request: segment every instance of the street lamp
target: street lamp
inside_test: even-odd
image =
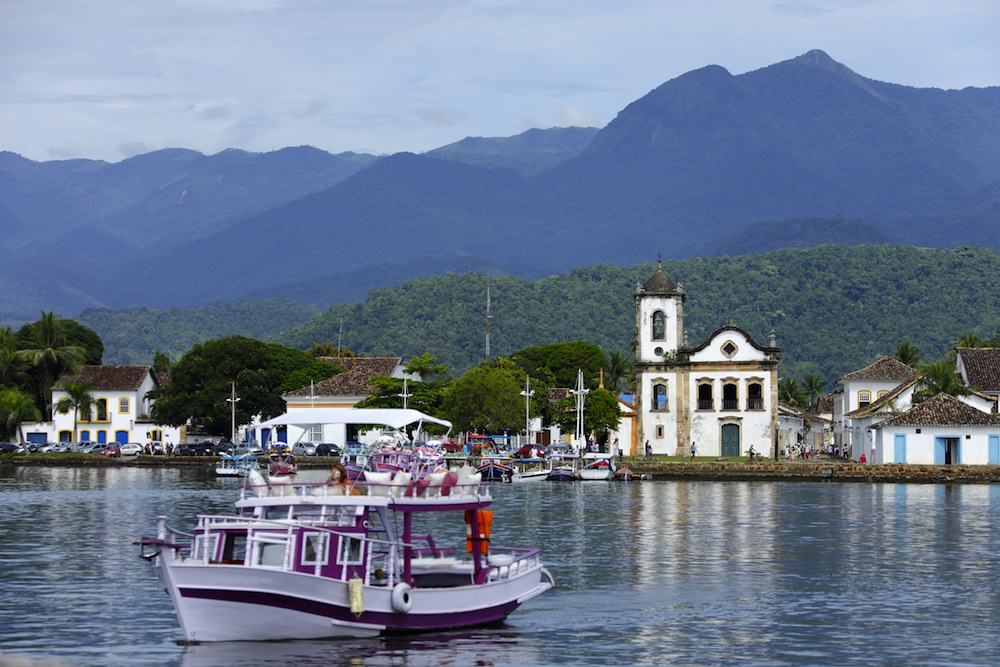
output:
[[[526,413],[525,420],[525,435],[526,441],[530,441],[530,398],[534,395],[534,391],[530,389],[530,377],[526,375],[525,388],[526,389],[519,394],[525,397],[525,409]]]
[[[231,397],[225,400],[231,404],[231,443],[236,443],[236,428],[235,417],[236,403],[241,400],[235,393],[235,382],[232,382]]]

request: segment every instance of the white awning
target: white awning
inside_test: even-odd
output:
[[[382,425],[396,429],[400,429],[411,424],[422,422],[444,425],[450,431],[453,425],[449,421],[433,417],[412,409],[371,409],[349,408],[302,408],[291,410],[279,416],[261,423],[257,428],[272,428],[278,426],[294,426],[305,429],[315,426],[329,424]]]

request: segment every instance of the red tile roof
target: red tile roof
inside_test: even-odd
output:
[[[916,377],[916,372],[909,366],[892,357],[881,357],[878,361],[864,368],[841,377],[839,381],[850,380],[865,380],[906,382]]]
[[[377,357],[373,358],[353,357],[323,357],[322,359],[344,368],[344,372],[326,379],[313,385],[307,385],[288,392],[283,395],[293,397],[326,396],[354,396],[371,394],[373,387],[368,381],[375,376],[389,377],[401,363],[401,357]]]
[[[1000,392],[1000,348],[958,348],[957,352],[965,368],[968,384],[972,387],[981,391],[992,392]]]
[[[88,365],[83,367],[79,373],[64,373],[59,379],[55,388],[61,389],[67,382],[87,383],[92,391],[137,391],[151,371],[151,366],[108,366]]]
[[[872,427],[897,426],[1000,426],[1000,415],[981,411],[947,394],[941,393],[923,402],[904,412],[888,418]]]

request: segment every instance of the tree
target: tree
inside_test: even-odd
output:
[[[307,353],[311,356],[316,357],[355,357],[354,353],[351,349],[342,350],[329,341],[324,343],[312,343]]]
[[[524,385],[525,373],[516,363],[506,358],[498,358],[490,362],[484,362],[464,374],[453,384],[445,397],[444,406],[445,414],[456,430],[495,434],[510,431],[515,432],[523,428],[524,416],[523,398],[520,394]]]
[[[596,387],[599,370],[605,367],[607,363],[603,353],[598,346],[581,341],[576,341],[524,348],[512,355],[511,359],[532,377],[539,378],[551,377],[550,386],[567,388],[575,386],[578,370],[583,370],[585,377],[590,378],[591,387]]]
[[[169,374],[171,363],[169,356],[161,352],[156,352],[154,355],[151,371],[154,375]]]
[[[30,395],[16,388],[0,389],[0,440],[9,441],[22,441],[20,430],[21,424],[26,421],[35,421],[41,419],[41,414]]]
[[[54,383],[64,371],[77,372],[84,363],[86,352],[82,346],[67,344],[64,332],[64,320],[55,317],[52,312],[43,313],[41,320],[33,325],[25,325],[18,334],[19,338],[27,330],[30,334],[30,338],[27,342],[28,347],[20,349],[19,355],[28,365],[33,378],[32,388],[35,392],[36,405],[46,418],[51,418],[51,390]]]
[[[235,412],[237,425],[245,424],[258,415],[267,420],[285,411],[281,393],[327,378],[338,371],[336,366],[316,359],[299,350],[239,336],[233,336],[196,344],[171,367],[171,382],[159,392],[153,407],[153,418],[160,423],[178,426],[190,421],[203,426],[213,434],[229,433],[232,425],[232,408],[229,402],[234,381],[238,400]]]
[[[407,407],[418,410],[432,416],[443,417],[443,408],[446,385],[409,381],[407,385]],[[356,405],[360,408],[402,408],[403,404],[401,395],[403,392],[404,380],[397,378],[378,376],[367,380],[374,387],[374,391],[364,400]]]
[[[64,388],[68,395],[60,399],[55,406],[56,411],[63,413],[73,410],[73,441],[77,442],[77,427],[80,416],[86,421],[91,421],[91,412],[96,400],[90,391],[91,387],[87,382],[65,382]]]
[[[818,397],[824,393],[825,386],[821,377],[816,374],[810,374],[805,379],[803,390],[808,398],[810,407],[815,407],[818,401]]]
[[[0,327],[0,388],[5,387],[9,388],[30,387],[31,376],[27,362],[17,349],[15,336],[9,327]]]
[[[914,389],[913,402],[919,403],[940,393],[944,393],[954,396],[965,396],[970,394],[971,390],[960,382],[956,376],[953,366],[947,360],[941,360],[922,366],[919,370],[921,374]]]
[[[422,355],[412,357],[409,363],[404,369],[407,373],[418,373],[424,382],[430,382],[443,379],[447,373],[447,366],[444,364],[437,363],[437,358],[426,352]]]
[[[804,407],[807,399],[796,379],[789,377],[779,379],[778,387],[779,401],[791,406],[800,408]]]
[[[610,431],[617,430],[621,417],[621,410],[617,399],[613,393],[605,389],[596,389],[590,391],[585,398],[583,419],[584,433],[594,433],[598,442],[602,443],[606,442]],[[575,428],[575,412],[563,412],[560,417],[559,421],[564,430],[571,431]]]
[[[917,347],[905,340],[900,342],[892,356],[901,362],[915,369],[920,362],[920,355]]]
[[[634,363],[630,361],[620,351],[614,351],[608,356],[605,368],[605,385],[613,391],[617,391],[623,388],[623,383],[627,389],[634,380]]]

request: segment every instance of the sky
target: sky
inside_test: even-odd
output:
[[[259,153],[306,144],[333,153],[350,151],[377,154],[427,151],[471,136],[510,137],[531,128],[607,125],[624,107],[669,80],[708,65],[720,65],[736,76],[819,49],[864,77],[916,87],[952,89],[1000,86],[1000,0],[0,0],[0,148],[37,161],[83,158],[113,161],[172,146],[213,154],[231,147]]]

